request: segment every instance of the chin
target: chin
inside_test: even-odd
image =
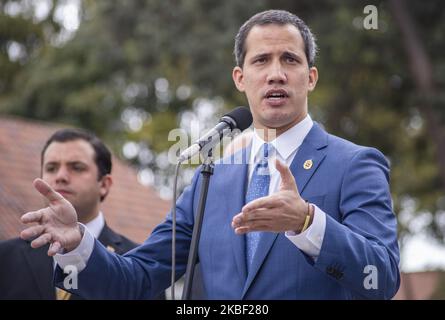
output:
[[[270,113],[264,120],[264,122],[268,128],[280,128],[285,126],[292,122],[291,119],[292,119],[290,114],[282,112],[282,111],[277,111]]]

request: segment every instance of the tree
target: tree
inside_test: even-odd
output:
[[[27,63],[37,54],[39,49],[44,46],[48,39],[45,35],[45,31],[48,36],[55,33],[59,29],[59,25],[51,19],[52,12],[48,13],[47,18],[35,21],[34,16],[34,8],[31,3],[24,1],[16,1],[0,0],[0,72],[1,76],[0,81],[0,102],[3,100],[4,96],[9,94],[13,86],[13,81]]]

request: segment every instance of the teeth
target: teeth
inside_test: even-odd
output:
[[[286,94],[281,92],[274,92],[269,94],[268,93],[267,98],[282,98],[286,97]]]

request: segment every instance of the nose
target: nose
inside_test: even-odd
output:
[[[58,170],[56,174],[56,183],[60,183],[65,184],[69,182],[69,173],[67,169],[63,166],[61,166]]]
[[[287,83],[287,76],[285,70],[284,71],[280,62],[276,62],[272,64],[271,63],[270,69],[268,73],[267,80],[268,85],[279,83],[277,84],[283,84]]]

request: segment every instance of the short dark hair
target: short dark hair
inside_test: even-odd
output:
[[[299,30],[304,42],[305,48],[305,53],[309,67],[314,66],[317,49],[317,46],[315,41],[315,37],[310,30],[306,23],[297,16],[287,11],[281,10],[267,10],[259,13],[253,16],[241,26],[235,38],[234,54],[235,56],[237,66],[243,67],[246,51],[245,42],[250,31],[254,26],[259,25],[275,24],[282,25],[290,24],[295,26]]]
[[[54,142],[66,142],[78,140],[83,140],[89,143],[93,148],[95,152],[95,156],[94,160],[97,166],[98,170],[98,181],[104,176],[111,173],[112,167],[111,153],[109,150],[101,140],[91,132],[85,130],[68,128],[69,129],[61,129],[55,132],[46,142],[42,150],[41,155],[41,167],[43,171],[43,167],[44,155],[49,145]]]

